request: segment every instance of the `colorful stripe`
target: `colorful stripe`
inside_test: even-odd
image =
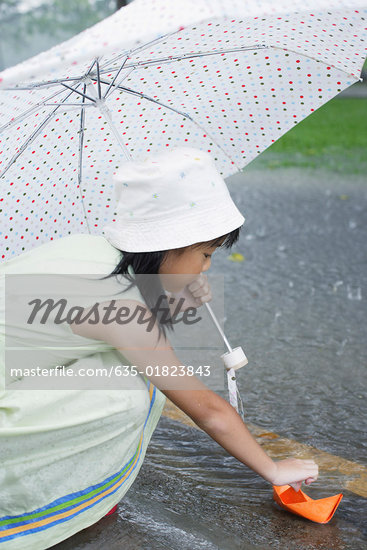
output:
[[[125,466],[121,470],[109,477],[99,484],[91,486],[81,491],[75,492],[60,498],[45,506],[23,515],[19,516],[5,516],[0,519],[0,543],[22,536],[44,530],[69,520],[97,504],[117,491],[123,483],[127,481],[137,466],[142,450],[142,446],[144,438],[144,430],[152,409],[156,395],[156,387],[147,380],[149,391],[150,405],[137,448],[134,454]]]

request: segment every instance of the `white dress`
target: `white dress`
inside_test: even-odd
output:
[[[58,390],[22,389],[23,380],[15,378],[5,385],[5,312],[4,275],[42,273],[108,275],[114,270],[122,254],[103,237],[84,234],[75,234],[40,246],[0,265],[0,282],[3,293],[0,312],[0,550],[30,549],[39,550],[48,548],[96,522],[120,501],[133,482],[142,464],[149,441],[160,417],[166,397],[141,374],[133,378],[134,389],[64,389]],[[78,336],[72,332],[69,325],[47,322],[31,335],[35,354],[43,345],[41,361],[42,365],[74,361],[73,366],[98,367],[122,364],[124,357],[107,343]],[[83,306],[100,301],[116,299],[107,283],[99,297],[83,296]],[[140,291],[135,287],[119,296],[145,303]],[[24,327],[11,326],[12,332],[20,346],[23,338],[29,342],[30,334],[23,334]]]

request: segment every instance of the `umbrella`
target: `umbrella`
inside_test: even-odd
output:
[[[108,18],[60,45],[0,73],[0,203],[2,250],[1,259],[5,260],[45,242],[76,232],[101,233],[103,226],[115,217],[112,175],[124,159],[142,159],[164,148],[187,145],[209,151],[213,156],[222,175],[226,177],[240,170],[287,131],[341,91],[358,81],[366,52],[366,1],[320,0],[264,1],[252,0],[136,0]]]

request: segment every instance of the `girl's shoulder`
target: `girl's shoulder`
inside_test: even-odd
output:
[[[48,264],[52,263],[56,268],[56,263],[65,265],[71,262],[81,263],[106,264],[111,265],[113,270],[121,258],[121,252],[110,244],[106,238],[100,235],[93,235],[85,233],[75,233],[53,240],[44,243],[2,263],[2,267],[5,271],[9,269],[31,266],[34,267],[40,266],[39,262]]]
[[[45,243],[46,246],[50,246],[62,248],[85,248],[88,250],[95,248],[95,251],[106,250],[110,250],[116,253],[122,254],[117,248],[110,244],[108,240],[104,236],[100,235],[85,233],[75,233],[60,238],[50,243]]]
[[[51,249],[61,249],[65,248],[71,250],[75,247],[75,248],[84,247],[92,247],[97,246],[99,249],[104,248],[112,248],[117,251],[117,249],[110,244],[105,237],[99,235],[95,235],[87,233],[73,233],[48,242],[42,244],[34,249],[32,250]]]

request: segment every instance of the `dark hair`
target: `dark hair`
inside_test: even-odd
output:
[[[155,307],[160,297],[162,301],[157,315],[152,314],[158,322],[159,340],[162,333],[166,339],[166,328],[172,331],[174,330],[171,316],[169,314],[169,307],[167,298],[158,275],[160,267],[170,251],[169,250],[148,252],[129,252],[120,250],[122,257],[120,261],[112,272],[107,276],[101,279],[105,279],[115,275],[122,275],[132,284],[121,292],[126,292],[136,285],[144,299],[147,306],[151,310]],[[241,227],[227,234],[209,241],[196,243],[192,245],[173,250],[180,256],[189,248],[203,248],[208,247],[231,248],[238,240]],[[127,271],[130,264],[135,272],[135,278]],[[156,274],[158,277],[143,277],[147,274]],[[166,312],[164,311],[167,306]]]

